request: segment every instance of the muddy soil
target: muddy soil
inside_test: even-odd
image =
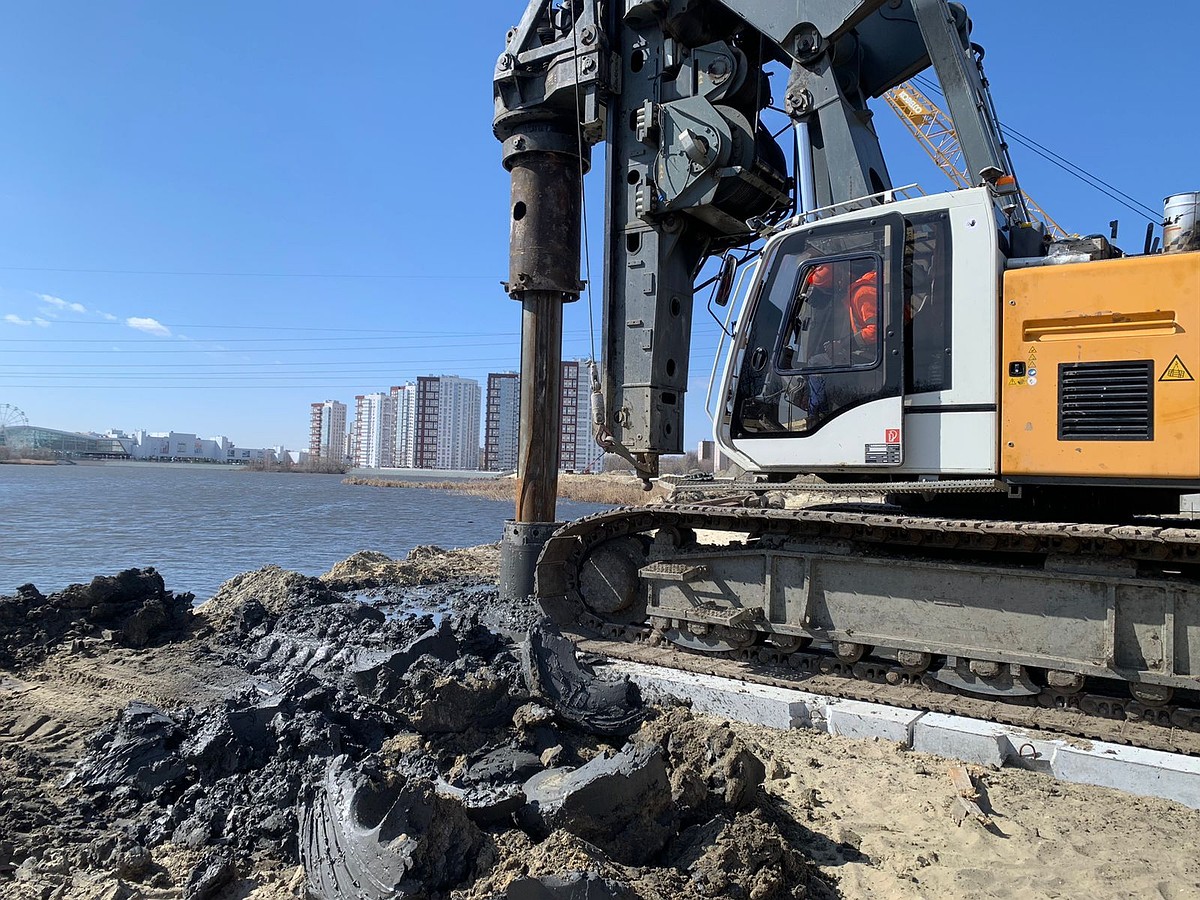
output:
[[[949,814],[954,793],[941,761],[883,744],[735,726],[676,708],[647,708],[630,684],[599,682],[530,607],[501,605],[494,589],[496,548],[460,552],[418,547],[405,561],[362,552],[317,579],[271,567],[234,578],[195,612],[151,570],[120,575],[44,598],[32,586],[0,604],[0,899],[251,898],[703,898],[1200,896],[1195,813],[1172,804],[1064,784],[1024,772],[979,772],[1000,834],[956,824]]]

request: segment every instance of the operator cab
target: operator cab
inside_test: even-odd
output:
[[[986,475],[995,473],[996,380],[979,374],[994,358],[997,321],[997,274],[1002,268],[990,194],[983,189],[893,202],[787,229],[769,240],[738,319],[735,349],[725,372],[725,414],[717,421],[717,436],[725,452],[749,470],[782,472],[942,474],[946,471]],[[954,264],[960,244],[963,258],[995,262],[956,272]],[[956,373],[955,358],[965,363]]]

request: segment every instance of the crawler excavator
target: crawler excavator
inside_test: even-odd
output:
[[[520,460],[517,509],[502,545],[502,591],[536,596],[552,619],[583,634],[651,646],[841,676],[1200,732],[1200,532],[1173,518],[1200,488],[1200,237],[1194,228],[1198,195],[1171,197],[1163,247],[1128,256],[1103,236],[1052,240],[1026,207],[1001,133],[965,7],[941,0],[531,0],[495,66],[495,129],[512,182],[510,294],[523,308]],[[891,502],[792,509],[734,508],[697,502],[607,512],[563,525],[554,509],[562,305],[580,297],[581,184],[598,144],[606,149],[602,371],[593,400],[597,440],[651,477],[660,455],[681,453],[695,284],[706,262],[720,258],[716,303],[735,298],[723,373],[710,409],[722,453],[767,484],[818,475],[828,490],[875,491]],[[928,69],[941,85],[972,185],[927,197],[892,185],[867,102]],[[763,125],[773,65],[788,72],[782,108],[792,123],[792,158]],[[855,306],[844,299],[866,284],[873,295]]]

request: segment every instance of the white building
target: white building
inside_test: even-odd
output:
[[[405,385],[391,387],[391,393],[395,406],[395,466],[403,468],[416,468],[416,432],[417,410],[417,390],[414,384],[410,383]]]
[[[477,469],[479,462],[481,388],[477,381],[456,376],[421,376],[413,383],[391,389],[396,405],[396,465],[408,468],[444,469]]]
[[[441,376],[439,380],[437,459],[436,469],[477,469],[479,461],[479,441],[481,405],[481,388],[477,381],[456,376]]]
[[[488,471],[507,471],[516,469],[518,458],[520,411],[520,376],[516,372],[503,373],[492,373],[488,375],[485,426],[484,456],[482,468]]]
[[[142,431],[137,433],[138,443],[133,449],[133,458],[140,459],[223,462],[226,458],[226,452],[233,444],[223,437],[203,439],[193,433],[167,432],[150,433]]]
[[[111,429],[102,436],[117,442],[125,454],[130,457],[134,457],[135,452],[137,445],[137,437],[126,434],[123,430],[117,429]]]
[[[369,468],[391,467],[395,465],[396,415],[396,401],[391,393],[376,392],[357,396],[354,428],[355,442],[354,464],[358,467]]]
[[[727,461],[722,454],[719,447],[713,440],[702,440],[698,443],[696,454],[698,467],[703,471],[715,473],[721,473],[726,467]]]
[[[132,446],[130,455],[135,459],[162,461],[243,464],[251,462],[277,462],[276,452],[269,448],[238,448],[228,437],[220,436],[204,439],[193,433],[167,432],[150,433],[143,430],[134,433],[137,442]]]
[[[347,427],[347,405],[337,401],[325,401],[311,404],[310,415],[310,438],[309,453],[313,457],[340,461],[346,457]]]
[[[305,465],[310,461],[311,456],[308,450],[288,450],[282,444],[273,448],[276,458],[280,464],[301,467]]]

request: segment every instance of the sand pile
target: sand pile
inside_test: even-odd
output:
[[[448,550],[432,545],[422,545],[413,549],[404,560],[396,560],[376,551],[362,551],[337,564],[320,579],[336,590],[362,590],[388,587],[393,588],[447,582],[455,580],[493,580],[499,567],[499,545],[487,545],[470,549]]]

